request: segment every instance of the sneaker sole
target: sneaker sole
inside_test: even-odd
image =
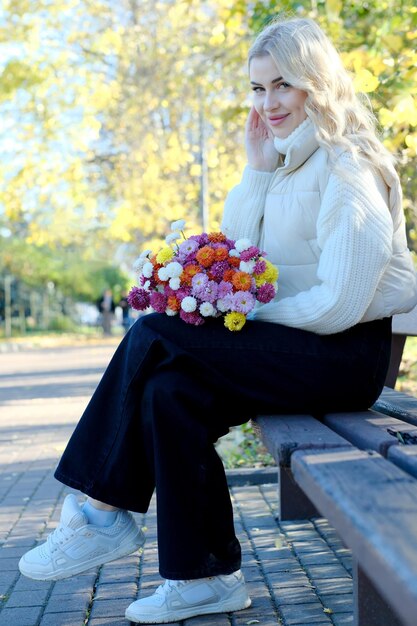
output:
[[[85,572],[96,566],[104,564],[130,554],[142,547],[145,542],[145,535],[139,528],[135,538],[124,544],[123,544],[116,549],[109,553],[101,555],[84,562],[75,564],[74,566],[61,570],[57,570],[51,573],[35,572],[31,571],[30,566],[25,572],[25,562],[19,562],[19,568],[20,572],[27,577],[35,580],[50,581],[62,580]]]
[[[124,616],[133,623],[154,624],[159,624],[168,623],[203,615],[218,613],[226,613],[233,612],[245,609],[251,607],[251,599],[245,594],[244,598],[232,598],[228,601],[219,602],[215,604],[204,606],[185,609],[180,609],[165,613],[165,615],[152,616],[148,615],[137,616],[134,612],[127,609]]]

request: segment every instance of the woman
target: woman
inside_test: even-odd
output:
[[[161,314],[145,315],[134,324],[120,345],[74,433],[56,471],[57,479],[89,496],[82,508],[71,494],[64,503],[60,525],[46,543],[23,556],[19,566],[25,575],[40,579],[60,579],[133,551],[144,541],[127,510],[145,512],[156,485],[160,574],[168,580],[151,596],[132,603],[125,616],[136,623],[164,623],[197,615],[243,609],[251,604],[240,569],[241,558],[223,466],[212,445],[232,425],[245,422],[255,414],[360,410],[369,407],[380,394],[388,367],[392,314],[411,309],[417,300],[416,279],[406,241],[399,182],[388,155],[374,134],[373,119],[355,97],[350,79],[332,45],[313,20],[295,19],[270,24],[258,37],[249,53],[249,75],[254,95],[246,129],[248,164],[241,182],[227,198],[222,229],[231,238],[247,237],[262,247],[281,272],[277,300],[259,307],[240,333],[229,333],[218,319],[197,328]]]

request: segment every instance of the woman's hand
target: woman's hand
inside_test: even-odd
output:
[[[256,170],[272,172],[276,169],[278,160],[278,153],[274,146],[274,137],[271,131],[267,127],[259,115],[254,106],[252,106],[246,123],[245,132],[245,142],[248,159],[248,163],[251,168]]]

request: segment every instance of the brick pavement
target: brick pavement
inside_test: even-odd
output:
[[[20,575],[16,566],[20,556],[56,526],[63,499],[70,490],[53,479],[53,470],[71,431],[114,348],[108,345],[81,349],[41,350],[15,355],[0,354],[0,545],[0,626],[128,626],[123,616],[126,606],[136,597],[151,593],[160,582],[157,560],[155,502],[146,515],[135,515],[139,524],[146,527],[147,540],[142,554],[137,553],[70,579],[51,583],[33,581]],[[239,626],[260,625],[307,626],[352,624],[352,599],[351,556],[325,519],[277,523],[276,517],[276,485],[257,485],[231,488],[236,527],[243,551],[243,569],[253,602],[251,608],[234,614],[199,617],[179,622],[181,626]]]

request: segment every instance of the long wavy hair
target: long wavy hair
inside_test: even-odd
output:
[[[329,153],[332,158],[336,157],[335,148],[340,147],[349,151],[356,158],[365,158],[378,168],[393,162],[393,157],[378,139],[376,131],[376,118],[355,93],[351,76],[344,67],[338,52],[323,31],[313,20],[306,18],[277,18],[260,32],[249,51],[248,65],[254,57],[270,55],[277,65],[285,81],[308,94],[304,104],[306,112],[316,128],[318,141]]]

